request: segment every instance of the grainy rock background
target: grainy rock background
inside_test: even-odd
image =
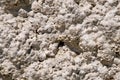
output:
[[[120,80],[120,0],[0,0],[0,80]]]

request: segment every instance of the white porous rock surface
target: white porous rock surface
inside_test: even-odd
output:
[[[0,0],[0,80],[120,80],[120,0]]]

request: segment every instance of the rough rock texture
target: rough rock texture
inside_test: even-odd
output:
[[[120,80],[120,0],[0,0],[0,80]]]

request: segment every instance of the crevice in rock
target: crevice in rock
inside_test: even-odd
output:
[[[0,56],[3,52],[3,50],[0,46]]]
[[[17,17],[20,9],[23,9],[29,12],[30,10],[31,12],[31,4],[30,0],[18,0],[12,1],[12,0],[8,2],[7,0],[4,4],[4,9],[6,13],[10,13],[14,15],[13,16]]]
[[[115,57],[120,58],[120,52],[119,51],[115,51]]]
[[[13,9],[15,8],[11,9],[5,10],[6,13],[10,13],[15,17],[19,16],[18,15],[19,10],[22,9],[26,10],[27,12],[31,11],[31,7],[30,6],[32,5],[28,5],[28,6],[23,7],[25,6],[17,8]]]
[[[31,45],[30,48],[25,52],[28,54],[30,54],[33,47]]]
[[[0,78],[2,78],[2,80],[15,80],[13,79],[12,78],[12,74],[8,73],[10,74],[4,75],[3,76],[0,72]]]

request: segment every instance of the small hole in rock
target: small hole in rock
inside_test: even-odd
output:
[[[94,6],[95,8],[96,4],[91,4],[93,8]]]
[[[120,55],[120,53],[116,51],[115,53],[115,57],[119,57]]]
[[[60,41],[58,45],[58,49],[59,47],[63,47],[64,46],[64,42],[62,41]]]
[[[62,70],[62,68],[59,68],[59,70]]]
[[[52,66],[52,68],[55,68],[55,66]]]

